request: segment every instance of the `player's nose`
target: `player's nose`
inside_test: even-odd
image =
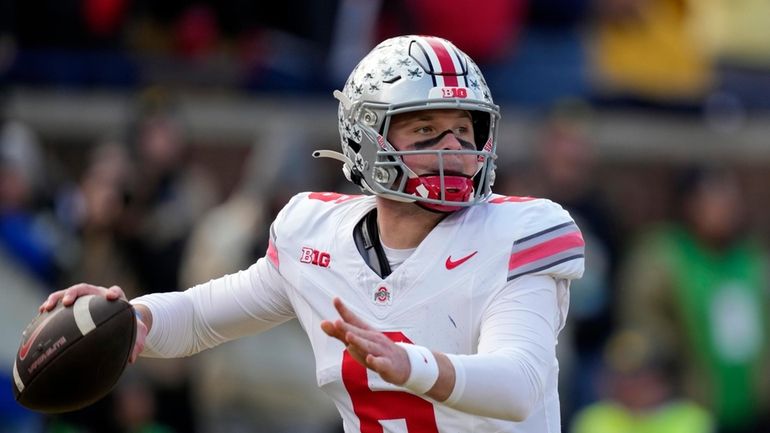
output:
[[[443,150],[462,150],[462,144],[458,139],[453,132],[449,132],[442,139],[439,144],[439,148]]]

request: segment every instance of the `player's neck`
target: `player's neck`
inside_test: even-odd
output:
[[[377,197],[377,207],[378,213],[377,220],[381,242],[391,248],[400,249],[415,248],[446,215],[428,211],[412,203],[405,203]]]

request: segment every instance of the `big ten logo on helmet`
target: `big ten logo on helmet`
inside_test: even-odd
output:
[[[441,90],[443,98],[467,98],[467,89],[462,87],[443,87]]]
[[[429,90],[429,98],[454,98],[463,99],[468,98],[468,89],[465,87],[435,87]]]
[[[331,259],[330,253],[317,250],[312,248],[306,247],[302,247],[301,252],[300,258],[300,262],[305,263],[311,264],[322,267],[329,267]]]

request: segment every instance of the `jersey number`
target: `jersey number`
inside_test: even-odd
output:
[[[409,432],[432,433],[438,433],[433,405],[428,401],[409,393],[397,391],[372,391],[369,387],[367,376],[367,369],[356,361],[346,350],[343,355],[342,368],[342,380],[351,398],[354,412],[358,416],[361,427],[361,433],[383,433],[383,428],[379,421],[385,420],[404,419]],[[384,334],[394,341],[412,343],[402,332],[385,332]]]

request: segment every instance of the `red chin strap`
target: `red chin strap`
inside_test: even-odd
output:
[[[431,175],[408,179],[406,185],[404,192],[418,197],[439,200],[441,199],[441,176],[437,175]],[[444,176],[445,196],[445,201],[460,202],[467,202],[473,193],[473,180],[469,178],[461,176]],[[441,204],[429,203],[418,201],[419,205],[429,210],[440,212],[453,212],[461,209],[463,206],[450,206]]]

